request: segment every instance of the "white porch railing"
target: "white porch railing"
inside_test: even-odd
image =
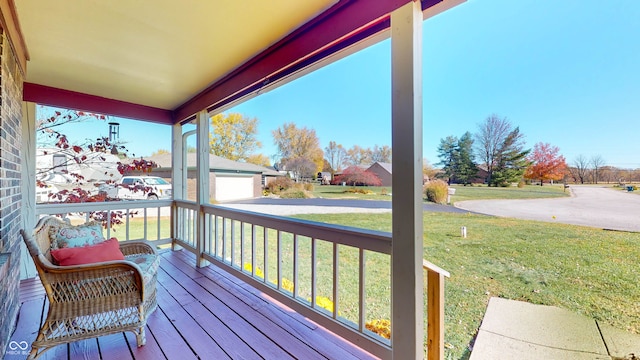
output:
[[[247,281],[260,290],[300,313],[375,355],[384,358],[391,358],[391,342],[366,329],[367,313],[367,272],[367,258],[371,256],[381,257],[386,269],[390,269],[391,234],[387,233],[288,218],[232,209],[213,205],[204,205],[199,208],[194,202],[175,201],[174,243],[192,251],[198,259],[212,262]],[[443,320],[444,278],[448,273],[426,262],[424,267],[428,273],[428,323],[430,327],[427,338],[429,359],[442,358],[444,345],[444,324]],[[341,286],[341,280],[346,276],[356,276],[358,286],[346,288]],[[390,290],[390,274],[387,273],[387,284]],[[350,316],[342,313],[348,307]]]
[[[172,237],[171,230],[171,207],[174,201],[168,200],[145,201],[124,201],[81,203],[49,203],[36,205],[36,216],[47,215],[63,215],[73,220],[86,221],[90,220],[90,212],[106,212],[106,237],[116,236],[121,241],[140,239],[151,241],[156,245],[171,244]],[[113,214],[123,215],[119,219],[123,224],[111,224]]]
[[[377,256],[390,269],[391,233],[380,232],[231,209],[213,205],[202,205],[187,201],[158,200],[154,201],[128,201],[68,204],[37,204],[36,211],[37,216],[65,214],[80,221],[88,221],[90,212],[105,211],[109,222],[111,213],[120,212],[122,224],[106,227],[107,237],[116,236],[121,240],[146,239],[158,245],[167,244],[178,245],[195,254],[199,261],[210,261],[241,278],[275,299],[375,355],[386,359],[391,358],[391,342],[366,329],[367,313],[367,276],[373,269],[367,269],[367,260]],[[427,331],[428,359],[442,359],[444,352],[444,278],[450,276],[447,272],[426,261],[423,268],[427,271]],[[344,276],[355,276],[357,287],[340,286]],[[390,273],[385,280],[376,277],[376,281],[389,281],[384,285],[391,289]]]

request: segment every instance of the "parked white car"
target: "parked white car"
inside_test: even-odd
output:
[[[147,199],[151,200],[164,199],[170,199],[172,196],[172,185],[162,178],[153,176],[124,176],[116,183],[117,195],[118,198],[127,199]],[[109,189],[105,191],[109,194]]]

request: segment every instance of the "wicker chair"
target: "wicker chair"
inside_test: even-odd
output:
[[[42,218],[37,224],[32,237],[23,230],[21,232],[45,289],[49,304],[47,315],[32,346],[29,359],[36,359],[43,353],[57,345],[100,336],[127,331],[135,333],[138,347],[146,343],[145,328],[147,318],[157,307],[156,295],[157,263],[155,268],[143,270],[135,263],[129,260],[150,254],[159,262],[157,251],[146,241],[129,241],[120,243],[120,248],[126,260],[71,266],[57,266],[53,264],[50,252],[51,242],[49,234],[52,227],[71,226],[56,217],[47,216]]]

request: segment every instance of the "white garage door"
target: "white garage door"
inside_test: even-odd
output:
[[[254,198],[254,184],[253,177],[231,176],[226,176],[216,175],[215,194],[215,199],[218,201],[224,201]]]

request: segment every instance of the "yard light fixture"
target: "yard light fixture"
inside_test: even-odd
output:
[[[119,140],[119,128],[120,124],[117,122],[110,122],[108,123],[109,127],[109,141],[113,143]]]
[[[119,139],[119,128],[120,124],[117,122],[110,122],[108,123],[109,127],[109,142],[113,144],[110,151],[112,155],[119,155],[117,147],[114,143],[118,141]]]

